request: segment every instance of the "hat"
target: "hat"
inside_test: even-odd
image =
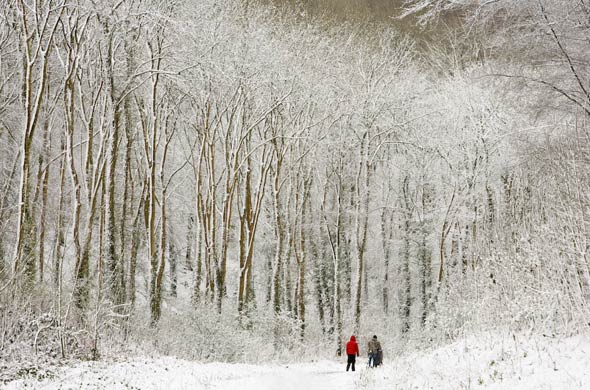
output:
[[[377,339],[377,336],[375,335],[374,334],[373,339]]]

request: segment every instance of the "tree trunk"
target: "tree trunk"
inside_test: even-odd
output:
[[[36,2],[33,8],[21,0],[15,3],[18,20],[14,27],[20,32],[19,48],[22,55],[22,66],[21,101],[23,108],[24,116],[22,124],[22,135],[19,153],[21,158],[20,165],[20,176],[18,202],[18,210],[13,260],[13,276],[17,275],[22,271],[24,275],[25,283],[30,284],[35,281],[36,265],[34,251],[36,237],[33,210],[30,200],[30,165],[33,140],[46,92],[47,70],[53,40],[61,15],[66,7],[52,8]]]
[[[56,240],[53,258],[53,280],[54,288],[59,289],[62,272],[62,265],[65,249],[64,215],[65,201],[65,189],[66,163],[66,147],[62,138],[61,145],[62,157],[60,160],[60,173],[59,198],[59,204],[57,212]]]
[[[39,245],[38,249],[39,269],[39,279],[42,284],[44,280],[45,268],[45,245],[47,212],[48,194],[48,188],[50,171],[50,167],[48,164],[43,172],[43,176],[41,182],[41,212],[39,224]],[[45,128],[44,139],[44,153],[47,157],[51,151],[50,134],[47,128]],[[45,158],[40,159],[40,167],[44,164]]]
[[[411,325],[411,313],[412,299],[411,295],[412,287],[412,282],[410,264],[410,259],[412,227],[411,220],[413,214],[409,197],[409,177],[405,176],[403,184],[404,208],[403,214],[404,218],[403,223],[403,241],[401,257],[402,261],[400,273],[401,278],[400,299],[401,333],[406,334],[410,331]]]
[[[168,255],[170,267],[170,295],[173,297],[177,297],[177,285],[178,281],[177,262],[177,252],[172,238],[168,240]],[[171,238],[173,235],[171,229]]]
[[[388,315],[389,309],[389,268],[391,257],[391,250],[394,237],[393,218],[393,212],[389,211],[385,206],[381,212],[381,224],[382,246],[384,258],[384,267],[382,293],[382,305],[384,314]]]
[[[185,257],[185,268],[189,271],[193,272],[193,258],[194,236],[194,216],[190,215],[188,219],[187,228],[186,244]]]
[[[275,168],[273,185],[272,189],[273,193],[273,204],[275,228],[275,237],[276,241],[275,248],[275,254],[272,287],[273,295],[272,300],[275,314],[279,314],[281,310],[281,293],[283,270],[283,250],[285,233],[282,218],[282,209],[279,190],[280,186],[280,179],[281,159],[277,159],[277,162]]]
[[[146,204],[146,191],[147,187],[146,182],[143,183],[141,196],[139,198],[137,208],[134,219],[133,228],[132,239],[130,251],[129,270],[128,281],[127,296],[130,302],[132,311],[135,304],[136,296],[136,278],[137,258],[141,240],[140,237],[141,233],[140,224],[140,219],[142,216],[142,211]],[[145,227],[148,223],[148,221],[144,217],[143,224]]]
[[[368,228],[368,218],[370,194],[370,188],[371,168],[368,153],[369,141],[367,132],[366,131],[361,142],[360,161],[357,176],[357,195],[355,231],[356,231],[356,252],[358,264],[358,270],[355,300],[354,319],[354,330],[357,335],[360,330],[361,314],[361,300],[363,288],[363,278],[365,275],[365,269],[364,258],[367,240]],[[364,172],[364,182],[361,181],[363,177]]]

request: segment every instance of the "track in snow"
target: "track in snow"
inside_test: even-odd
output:
[[[157,390],[161,389],[174,390],[337,390],[356,390],[362,372],[367,367],[357,368],[357,372],[345,372],[345,362],[324,361],[313,363],[299,363],[287,365],[255,365],[214,363],[206,364],[169,358],[141,359],[119,362],[86,362],[64,369],[51,378],[40,382],[33,379],[21,380],[9,383],[7,389],[26,389],[67,390],[71,389],[100,390],[104,389],[115,390]]]

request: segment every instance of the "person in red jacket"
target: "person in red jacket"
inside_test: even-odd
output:
[[[348,357],[346,370],[347,372],[352,365],[352,370],[354,373],[355,369],[355,365],[356,357],[359,356],[359,349],[354,335],[352,335],[349,342],[347,342],[346,347],[346,352]]]

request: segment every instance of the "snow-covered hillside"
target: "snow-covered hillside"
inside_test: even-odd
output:
[[[526,339],[522,336],[484,335],[470,337],[446,346],[427,351],[402,354],[377,369],[368,369],[364,357],[359,358],[356,372],[345,372],[344,360],[269,365],[254,365],[192,362],[168,357],[153,359],[140,358],[124,361],[85,362],[56,372],[52,378],[39,381],[32,378],[19,380],[8,384],[7,389],[39,388],[44,389],[147,389],[282,390],[423,389],[517,389],[521,390],[556,389],[590,389],[590,339],[583,337],[560,339],[538,337]]]

